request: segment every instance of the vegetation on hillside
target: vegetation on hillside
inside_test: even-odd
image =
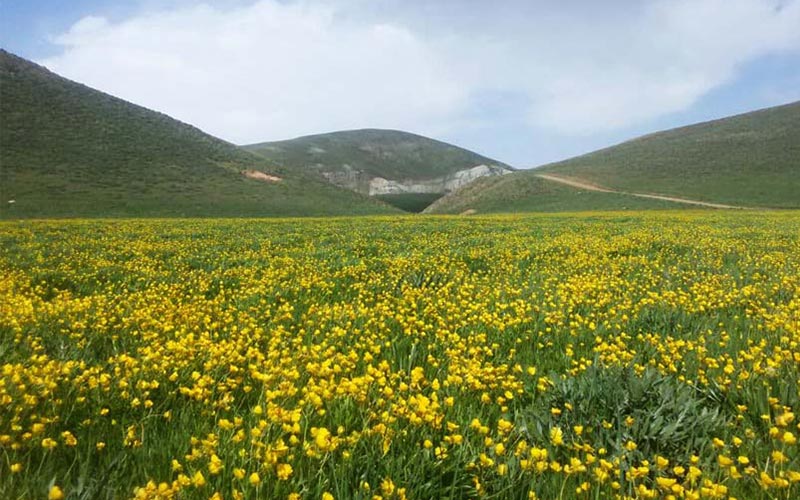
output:
[[[425,213],[456,214],[472,211],[479,213],[559,212],[602,210],[682,209],[687,205],[665,201],[639,198],[627,195],[583,190],[539,178],[526,170],[502,176],[482,178],[438,200],[425,209]]]
[[[652,134],[582,156],[544,166],[537,170],[576,178],[623,191],[663,194],[705,201],[755,207],[800,208],[800,102],[794,103]]]
[[[395,180],[423,180],[436,178],[478,165],[495,165],[510,169],[508,165],[453,145],[407,132],[377,129],[363,129],[312,135],[284,141],[268,142],[244,146],[249,150],[257,153],[277,164],[290,168],[301,169],[316,173],[327,172],[344,172],[353,169],[369,176]]]
[[[0,50],[0,217],[153,216],[249,216],[354,214],[392,212],[387,205],[334,187],[298,172],[277,167],[261,158],[162,114],[148,110],[60,77],[37,65]],[[243,170],[261,171],[283,178],[281,182],[267,183],[241,176]]]

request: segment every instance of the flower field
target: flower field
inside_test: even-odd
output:
[[[2,222],[0,230],[0,498],[362,499],[493,498],[797,498],[800,494],[800,393],[800,213],[651,212],[646,213],[440,218],[417,217],[267,220],[143,220]]]

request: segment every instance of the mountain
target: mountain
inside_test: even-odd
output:
[[[459,147],[418,135],[394,130],[362,129],[307,136],[284,141],[268,142],[244,146],[249,151],[255,152],[274,163],[293,170],[305,171],[334,184],[363,194],[379,197],[408,211],[419,211],[440,196],[455,190],[479,178],[506,174],[513,170],[510,166]]]
[[[721,204],[747,208],[800,208],[800,102],[789,104],[647,135],[588,154],[526,171],[519,171],[499,179],[489,179],[457,191],[437,201],[425,211],[432,213],[460,213],[470,209],[480,212],[556,211],[697,207],[702,204]],[[679,198],[684,202],[668,201],[667,198]]]
[[[297,171],[278,167],[264,159],[167,116],[127,102],[63,78],[31,62],[0,50],[0,218],[36,217],[215,216],[290,216],[389,213],[396,210],[380,202],[331,185]]]

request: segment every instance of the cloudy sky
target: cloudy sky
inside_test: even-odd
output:
[[[800,99],[800,0],[501,1],[459,0],[248,0],[196,1],[0,0],[0,46],[44,65],[59,74],[133,102],[163,112],[239,145],[335,130],[370,127],[403,129],[452,142],[523,168],[579,154],[649,132]]]

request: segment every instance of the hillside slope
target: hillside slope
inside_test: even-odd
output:
[[[429,203],[441,195],[459,188],[481,177],[505,174],[513,170],[510,166],[459,147],[415,134],[395,130],[361,129],[308,136],[284,141],[268,142],[244,146],[247,150],[257,153],[274,163],[313,174],[332,183],[361,193],[380,197],[412,211]]]
[[[800,208],[800,101],[726,118],[647,135],[618,145],[536,169],[540,173],[552,173],[581,180],[622,191],[670,195],[711,202],[758,207]]]
[[[167,116],[135,105],[63,78],[41,67],[7,52],[0,50],[0,216],[5,218],[26,217],[213,216],[292,216],[378,213],[394,211],[389,206],[292,171],[276,167],[264,159]]]
[[[608,210],[662,208],[692,208],[691,204],[638,197],[630,194],[659,195],[716,204],[734,205],[740,207],[800,208],[800,102],[652,134],[582,156],[493,179],[484,179],[441,198],[425,210],[429,213],[461,213],[465,211],[496,212]],[[582,183],[618,192],[605,192],[575,187]],[[572,186],[539,177],[541,175],[556,176],[563,181],[575,181]]]
[[[520,171],[505,176],[480,179],[461,189],[441,198],[427,208],[424,212],[434,214],[493,213],[557,212],[608,210],[681,209],[689,206],[665,201],[639,198],[622,194],[579,189],[540,178],[526,171]]]

